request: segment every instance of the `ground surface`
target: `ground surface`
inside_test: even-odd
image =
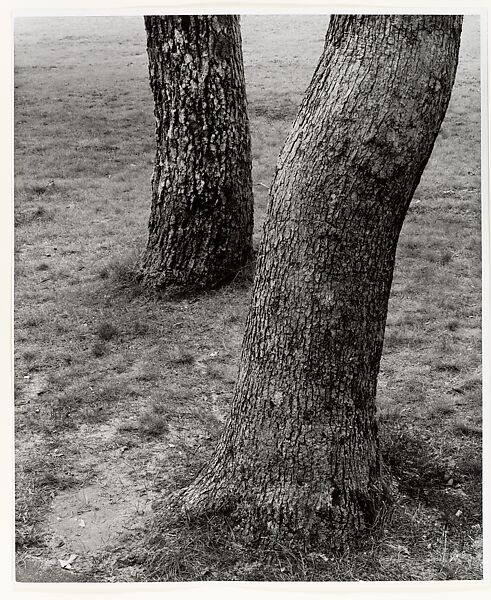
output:
[[[250,288],[239,281],[217,292],[175,302],[158,302],[142,294],[131,282],[132,269],[146,238],[153,153],[153,108],[148,84],[143,24],[141,18],[18,19],[15,36],[15,284],[16,530],[19,580],[135,581],[151,577],[127,552],[143,535],[154,499],[192,479],[211,451],[225,418],[234,383]],[[180,533],[178,544],[169,545],[167,566],[156,576],[161,579],[341,579],[473,579],[481,577],[481,550],[480,203],[479,19],[466,17],[460,64],[451,105],[431,160],[417,192],[401,236],[379,385],[379,412],[385,457],[399,483],[400,497],[392,523],[380,545],[359,554],[332,559],[321,554],[302,557],[270,556],[255,559],[229,547],[221,553]],[[255,242],[259,241],[269,187],[277,156],[322,49],[327,17],[247,17],[242,25],[253,146],[256,213]],[[60,564],[75,554],[69,571]]]

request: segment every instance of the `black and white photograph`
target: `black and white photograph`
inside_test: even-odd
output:
[[[16,583],[89,584],[216,582],[482,582],[487,579],[483,477],[483,355],[483,259],[488,260],[484,218],[488,219],[486,12],[480,8],[437,10],[355,10],[327,3],[316,12],[218,10],[180,11],[173,6],[131,12],[13,14],[13,169],[12,228],[14,461],[15,465],[15,574]]]

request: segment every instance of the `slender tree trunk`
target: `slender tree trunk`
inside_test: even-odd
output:
[[[375,395],[398,236],[411,199],[429,157],[449,101],[458,59],[461,18],[454,16],[337,16],[333,16],[327,33],[325,49],[290,134],[279,157],[256,274],[252,303],[247,321],[239,374],[229,420],[209,467],[176,500],[190,516],[223,511],[249,539],[265,545],[276,541],[342,549],[378,524],[387,499],[377,431]]]
[[[145,16],[151,88],[154,96],[157,148],[152,183],[152,200],[148,244],[141,265],[140,275],[145,285],[153,288],[208,286],[215,285],[232,277],[252,259],[253,208],[250,142],[240,32],[239,17],[230,15],[218,16]]]

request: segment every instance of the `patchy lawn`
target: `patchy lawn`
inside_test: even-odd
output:
[[[39,564],[51,578],[72,576],[98,581],[237,579],[272,580],[387,580],[478,579],[482,577],[481,452],[480,94],[478,17],[465,18],[460,64],[451,104],[431,159],[412,204],[400,240],[379,383],[378,404],[384,455],[398,482],[400,498],[383,541],[347,556],[294,555],[285,550],[253,555],[234,541],[223,523],[209,523],[198,529],[170,524],[161,541],[160,561],[151,567],[140,542],[151,526],[152,503],[167,492],[191,480],[209,455],[224,423],[233,391],[250,291],[246,281],[198,297],[162,302],[146,296],[132,282],[133,269],[146,238],[154,148],[152,99],[148,83],[143,20],[135,17],[18,19],[15,38],[15,387],[16,421],[16,535],[20,578],[28,578],[26,565]],[[322,49],[328,17],[248,16],[241,21],[253,143],[256,245],[260,238],[269,187],[277,157]],[[58,560],[66,560],[75,553],[71,571],[62,570]]]

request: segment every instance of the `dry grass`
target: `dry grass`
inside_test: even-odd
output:
[[[466,18],[459,71],[447,118],[401,234],[378,391],[383,453],[399,483],[400,499],[383,541],[346,556],[296,555],[283,548],[261,556],[239,546],[223,523],[175,524],[161,534],[159,556],[151,565],[137,545],[151,515],[140,508],[191,480],[206,461],[221,430],[233,389],[251,286],[245,279],[201,296],[163,301],[143,295],[135,280],[135,265],[146,240],[153,152],[153,107],[148,83],[143,24],[139,18],[74,18],[18,21],[16,25],[15,54],[15,370],[18,547],[21,559],[34,555],[53,567],[76,542],[65,518],[58,521],[53,502],[65,498],[68,507],[78,493],[93,490],[99,510],[125,510],[126,530],[109,544],[104,536],[112,527],[92,524],[78,534],[99,533],[98,549],[80,553],[73,570],[102,581],[213,579],[299,580],[474,579],[481,577],[481,469],[480,173],[479,44],[477,19]],[[326,17],[248,17],[243,19],[244,53],[253,141],[257,244],[276,158],[322,48]]]

